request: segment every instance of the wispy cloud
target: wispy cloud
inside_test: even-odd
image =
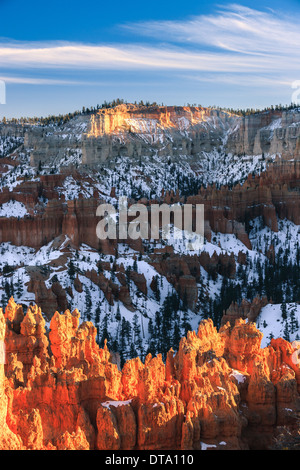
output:
[[[272,11],[258,11],[234,4],[218,11],[213,15],[203,15],[181,21],[161,21],[137,23],[123,26],[129,31],[141,34],[145,40],[148,36],[148,43],[104,44],[86,44],[65,42],[23,43],[15,41],[0,41],[0,67],[5,70],[66,70],[130,70],[154,70],[219,74],[217,80],[226,80],[225,73],[251,74],[261,78],[261,83],[275,80],[275,75],[279,84],[287,83],[300,75],[300,33],[298,20],[277,14]],[[43,79],[28,79],[28,83],[42,83]],[[49,84],[57,84],[58,80],[47,79]],[[227,80],[234,81],[233,74]],[[63,80],[60,82],[73,82],[73,80]],[[15,78],[15,83],[21,79]],[[25,77],[22,83],[26,83]]]
[[[239,86],[245,86],[253,88],[266,87],[274,88],[280,86],[291,87],[291,81],[280,77],[279,76],[269,77],[253,75],[246,75],[242,73],[232,74],[231,73],[225,74],[220,73],[216,74],[200,74],[202,75],[197,74],[184,74],[179,77],[198,82],[203,82],[219,84],[225,84]]]
[[[71,86],[94,86],[101,87],[114,86],[119,86],[119,82],[113,82],[110,80],[102,81],[104,80],[92,80],[87,77],[83,80],[73,79],[43,78],[39,78],[24,76],[18,76],[0,75],[0,83],[11,84],[38,85],[42,85]],[[134,87],[143,84],[154,86],[156,84],[152,81],[137,81],[129,80],[125,81],[123,80],[123,84]]]
[[[6,83],[18,84],[37,85],[68,85],[66,86],[73,85],[86,85],[87,83],[88,82],[83,82],[72,80],[65,80],[45,78],[23,77],[25,76],[18,77],[10,76],[4,75],[6,76],[0,76],[0,80],[1,80]]]
[[[298,18],[289,17],[277,12],[269,10],[265,12],[256,10],[235,4],[231,4],[212,15],[203,15],[180,21],[161,21],[143,22],[130,24],[123,26],[128,30],[146,36],[178,43],[212,46],[219,49],[246,54],[262,55],[277,54],[290,55],[291,50],[300,53],[300,34]]]
[[[239,71],[243,68],[254,71],[266,70],[278,70],[278,64],[274,56],[262,57],[244,56],[236,53],[226,54],[221,52],[193,51],[186,48],[170,46],[159,47],[134,45],[108,46],[86,45],[73,43],[62,46],[55,46],[41,45],[37,47],[33,44],[25,48],[4,46],[0,46],[0,66],[4,68],[48,68],[57,69],[66,68],[112,69],[143,69],[147,68],[210,71]],[[293,68],[293,64],[289,64],[289,68]]]

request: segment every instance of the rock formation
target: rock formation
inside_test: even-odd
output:
[[[81,323],[78,310],[53,315],[48,333],[45,328],[45,322],[38,307],[32,305],[26,313],[11,298],[4,312],[0,311],[0,339],[6,346],[5,364],[0,364],[0,449],[65,450],[78,449],[128,449],[201,449],[204,445],[216,449],[267,449],[271,447],[277,434],[284,425],[292,434],[297,432],[300,407],[300,372],[297,343],[291,344],[282,339],[273,339],[268,347],[260,349],[262,334],[253,323],[238,318],[233,326],[228,322],[217,331],[211,320],[202,320],[197,332],[191,331],[181,339],[177,353],[170,349],[165,364],[160,355],[153,357],[149,353],[143,363],[139,358],[128,360],[121,370],[114,364],[107,343],[101,350],[96,342],[96,329],[90,321]]]
[[[97,113],[75,117],[73,124],[76,131],[69,133],[68,126],[65,132],[55,130],[51,127],[29,127],[22,129],[21,135],[24,136],[24,147],[31,150],[31,163],[35,168],[40,164],[57,163],[65,157],[66,143],[70,151],[82,150],[82,163],[90,167],[103,164],[113,166],[116,157],[123,156],[136,160],[148,156],[170,157],[174,161],[180,161],[180,155],[186,155],[191,162],[202,156],[201,152],[208,152],[223,145],[226,154],[243,155],[281,154],[285,157],[294,157],[299,154],[300,128],[300,115],[298,110],[271,110],[242,117],[223,110],[192,106],[183,107],[154,105],[148,106],[124,104],[111,108],[100,109]],[[14,134],[19,135],[21,130],[16,129]],[[12,131],[4,128],[3,133]]]
[[[264,153],[272,155],[276,154],[289,155],[295,155],[299,148],[300,130],[300,115],[297,109],[291,112],[275,110],[271,112],[259,113],[253,114],[242,118],[234,131],[229,135],[227,145],[227,151],[237,154],[260,155]]]
[[[91,166],[104,163],[109,166],[114,158],[121,155],[136,159],[157,154],[161,157],[170,156],[175,160],[180,160],[180,155],[185,154],[192,158],[201,151],[210,151],[216,143],[222,144],[222,133],[236,122],[240,118],[227,112],[214,109],[199,107],[149,106],[140,106],[129,104],[124,104],[113,108],[100,110],[97,114],[91,116],[88,132],[84,135],[82,140],[83,164]]]
[[[236,321],[240,318],[247,320],[251,322],[255,322],[263,307],[267,305],[268,301],[266,297],[259,298],[258,296],[253,299],[252,303],[246,300],[244,298],[239,306],[236,302],[232,303],[226,311],[225,311],[221,321],[221,325],[225,325],[228,321],[232,325],[234,325]]]

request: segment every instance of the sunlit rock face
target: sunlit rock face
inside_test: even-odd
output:
[[[81,164],[92,167],[99,165],[113,166],[117,157],[128,157],[138,161],[146,157],[169,158],[174,162],[180,162],[183,156],[192,164],[203,157],[203,152],[220,151],[221,147],[226,154],[254,156],[279,154],[284,158],[298,158],[300,150],[300,109],[285,110],[275,109],[242,116],[216,108],[196,106],[168,106],[123,104],[112,108],[105,108],[91,114],[83,114],[75,117],[65,124],[56,128],[49,126],[22,126],[18,124],[12,124],[0,127],[1,135],[12,138],[15,142],[24,142],[24,147],[30,151],[30,160],[32,167],[37,167],[41,164],[52,164],[59,165],[64,161],[66,147],[70,152],[83,154]]]
[[[135,158],[146,156],[170,157],[176,160],[183,154],[193,158],[202,151],[210,151],[214,147],[222,144],[222,140],[225,131],[229,130],[239,118],[227,112],[210,108],[192,107],[137,106],[124,104],[117,107],[99,111],[99,113],[91,116],[88,131],[83,140],[83,164],[91,165],[110,161],[110,159],[119,156],[125,156]]]
[[[264,154],[290,156],[299,155],[300,123],[300,113],[296,111],[270,111],[241,117],[218,109],[198,107],[153,106],[147,107],[123,104],[114,108],[105,109],[92,116],[89,123],[88,131],[83,140],[83,163],[90,165],[107,162],[120,155],[136,158],[144,156],[170,156],[175,162],[182,154],[192,159],[200,156],[201,152],[209,152],[214,148],[224,146],[225,152],[237,155],[260,155]]]
[[[211,320],[202,320],[197,332],[191,331],[181,339],[177,353],[170,349],[164,364],[161,355],[153,358],[150,353],[143,364],[138,357],[127,361],[121,370],[114,364],[107,343],[102,350],[96,343],[96,329],[91,322],[80,323],[80,313],[76,310],[53,315],[48,334],[39,307],[31,306],[26,313],[11,298],[4,312],[0,311],[0,340],[6,343],[6,362],[0,365],[0,448],[12,450],[27,449],[35,450],[176,449],[266,449],[270,447],[278,429],[284,426],[292,433],[297,431],[297,414],[299,410],[300,369],[296,359],[298,346],[281,339],[274,339],[268,347],[260,349],[262,334],[253,323],[238,318],[233,326],[228,321],[218,332]]]

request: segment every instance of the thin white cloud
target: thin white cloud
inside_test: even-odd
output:
[[[83,45],[75,43],[63,46],[45,46],[21,48],[16,48],[5,45],[5,47],[0,45],[0,67],[5,68],[25,68],[80,69],[84,68],[95,69],[107,69],[118,70],[127,69],[131,70],[142,69],[166,69],[190,70],[223,72],[230,71],[260,71],[264,70],[275,71],[279,69],[278,57],[274,55],[255,57],[251,55],[243,55],[236,53],[209,52],[201,51],[197,52],[182,48],[166,47],[161,47],[130,45],[115,47],[111,46]],[[294,70],[295,62],[283,59],[285,68],[289,70]]]
[[[218,48],[245,54],[265,55],[272,54],[289,54],[291,50],[300,52],[300,38],[299,19],[282,15],[273,11],[263,12],[235,4],[232,4],[213,15],[202,15],[181,21],[160,21],[144,22],[126,25],[125,28],[145,36],[181,43],[212,46]]]
[[[200,75],[196,74],[190,75],[184,74],[179,77],[198,82],[217,83],[227,84],[228,85],[245,86],[253,88],[266,87],[274,88],[280,86],[291,87],[292,83],[291,81],[280,77],[267,77],[254,75],[236,74],[212,74],[202,74]]]
[[[18,84],[39,85],[82,85],[87,83],[78,81],[54,79],[46,78],[20,77],[8,76],[7,76],[0,76],[0,80],[1,80],[6,83]]]
[[[119,82],[113,82],[110,80],[105,81],[99,80],[91,80],[87,78],[86,80],[69,79],[43,78],[39,78],[20,76],[16,77],[16,76],[1,75],[0,78],[0,83],[8,84],[43,85],[71,86],[101,86],[105,87],[110,86],[119,86]],[[122,81],[122,84],[126,84],[126,86],[138,86],[142,84],[151,86],[158,85],[159,87],[159,83],[154,83],[153,81],[145,82],[145,80],[141,81],[131,81]]]
[[[78,71],[86,70],[155,71],[166,71],[216,73],[216,81],[222,80],[222,74],[250,74],[261,77],[261,84],[267,86],[267,80],[278,81],[278,84],[288,83],[300,76],[300,32],[297,20],[281,16],[272,11],[263,12],[236,5],[232,5],[213,15],[203,15],[183,21],[159,21],[127,25],[126,28],[143,35],[165,41],[163,46],[152,41],[145,45],[135,44],[99,45],[53,41],[46,43],[37,42],[25,43],[14,41],[0,41],[0,66],[4,71],[14,69],[20,71],[37,69],[53,71],[63,69]],[[58,85],[60,81],[52,76],[44,82]],[[43,79],[28,79],[27,83],[43,84]],[[26,78],[21,79],[10,77],[10,81],[26,83]],[[61,84],[75,83],[71,80],[61,80]],[[229,78],[223,75],[223,79],[233,81],[233,77]]]

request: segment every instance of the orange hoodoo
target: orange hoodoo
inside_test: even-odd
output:
[[[181,341],[177,353],[171,349],[164,364],[161,355],[153,358],[149,353],[144,363],[138,358],[128,360],[120,371],[114,362],[106,343],[102,350],[96,343],[96,329],[91,322],[80,323],[80,315],[78,311],[53,314],[48,334],[41,310],[36,306],[29,307],[26,313],[11,297],[4,314],[0,308],[0,341],[5,342],[6,349],[5,364],[0,364],[0,449],[62,450],[67,449],[192,449],[210,448],[215,449],[268,449],[281,426],[285,426],[292,432],[297,432],[299,407],[300,369],[295,357],[295,346],[282,339],[273,340],[267,348],[260,349],[262,334],[253,323],[238,319],[232,327],[228,321],[218,332],[210,320],[202,320],[197,332],[191,331]]]

